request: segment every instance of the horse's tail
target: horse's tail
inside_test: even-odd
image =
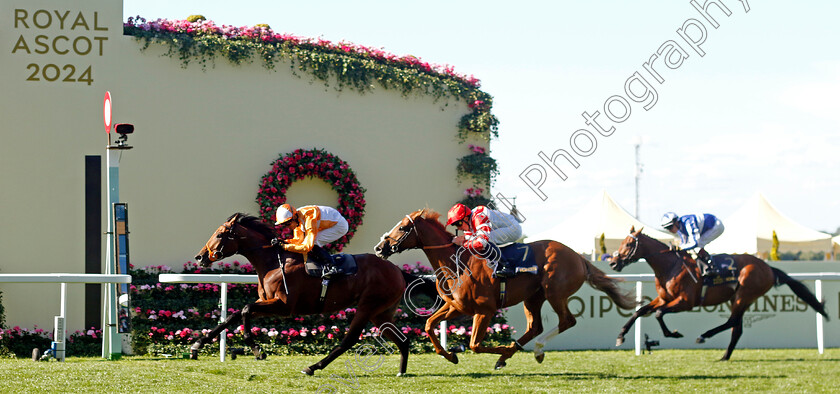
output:
[[[434,300],[438,295],[435,277],[432,275],[414,275],[401,270],[407,286],[411,287],[412,291],[418,291]]]
[[[635,299],[630,292],[623,292],[618,285],[622,280],[608,276],[585,258],[581,257],[586,269],[586,281],[594,288],[607,294],[610,299],[619,307],[623,309],[634,309],[636,305]]]
[[[792,278],[782,271],[774,267],[770,267],[774,273],[775,279],[775,285],[778,286],[784,284],[788,286],[798,297],[804,301],[820,314],[824,316],[826,320],[829,320],[829,316],[825,310],[825,305],[824,301],[819,301],[813,293],[802,283]]]

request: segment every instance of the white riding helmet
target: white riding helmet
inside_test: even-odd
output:
[[[290,220],[294,217],[295,213],[295,209],[289,204],[284,204],[277,208],[276,215],[276,221],[275,225],[279,225],[284,223]]]
[[[663,216],[661,220],[661,227],[666,229],[670,227],[676,223],[679,219],[679,217],[676,213],[672,212],[668,212],[663,215]]]

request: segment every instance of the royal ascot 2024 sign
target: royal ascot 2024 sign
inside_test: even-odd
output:
[[[86,12],[70,10],[14,9],[13,28],[21,33],[16,39],[11,53],[15,55],[52,55],[103,56],[105,43],[108,39],[105,35],[109,28],[101,26],[98,12]],[[61,64],[32,62],[27,65],[26,81],[38,81],[92,84],[94,78],[91,64],[65,63]],[[44,34],[52,31],[58,34]]]

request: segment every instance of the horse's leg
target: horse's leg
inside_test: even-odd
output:
[[[203,336],[194,342],[190,349],[190,358],[194,360],[198,360],[198,352],[204,345],[210,342],[224,330],[234,323],[239,321],[242,315],[241,311],[237,311],[229,316],[225,321]]]
[[[532,339],[543,332],[543,328],[541,316],[541,308],[545,300],[543,293],[541,292],[532,296],[523,303],[527,325],[527,329],[523,336],[518,339],[514,344],[519,350]],[[543,343],[537,342],[534,348],[534,355],[539,364],[544,360],[544,354],[542,351]]]
[[[379,335],[384,336],[395,343],[400,353],[400,367],[397,376],[402,376],[406,373],[409,354],[409,342],[407,338],[393,323],[396,306],[395,306],[376,316],[371,319],[373,323],[379,330]],[[386,348],[389,353],[393,353],[390,348]],[[385,343],[379,343],[384,347]]]
[[[494,347],[482,346],[481,343],[486,335],[488,326],[491,319],[492,315],[478,313],[474,315],[473,320],[472,331],[470,343],[470,349],[476,353],[493,353],[502,355],[495,365],[495,369],[500,369],[506,365],[504,360],[511,357],[517,350],[516,345]]]
[[[252,352],[257,360],[262,360],[267,357],[260,347],[254,340],[251,331],[251,319],[258,316],[275,315],[287,316],[289,312],[286,308],[286,304],[279,299],[270,299],[272,300],[261,301],[251,304],[246,305],[241,311],[242,315],[244,342],[251,348]]]
[[[696,343],[704,343],[706,339],[711,337],[727,329],[732,328],[732,334],[730,343],[721,361],[725,361],[729,359],[743,331],[743,315],[752,303],[752,301],[747,302],[741,299],[736,299],[733,303],[731,315],[724,324],[707,331],[697,338]]]
[[[725,361],[729,360],[732,353],[743,332],[743,312],[737,316],[737,320],[733,322],[732,332],[730,342],[724,355],[719,361]],[[731,318],[735,316],[731,316]]]
[[[454,364],[458,364],[459,361],[456,353],[450,353],[442,347],[438,338],[434,333],[434,330],[439,324],[441,320],[454,318],[463,314],[450,306],[450,304],[446,303],[431,315],[426,321],[425,330],[435,350],[435,352]]]
[[[326,357],[314,364],[302,370],[302,374],[313,375],[316,370],[323,369],[335,359],[355,345],[359,340],[360,335],[370,319],[370,310],[365,308],[364,304],[360,302],[357,308],[357,312],[350,324],[348,332],[336,348],[333,349]]]
[[[661,299],[658,298],[643,306],[633,313],[630,319],[625,324],[620,331],[616,342],[616,346],[620,346],[624,343],[626,334],[633,325],[636,319],[640,317],[645,316],[652,312],[655,307],[660,303],[661,303]]]
[[[557,315],[559,319],[558,325],[539,337],[535,346],[535,357],[539,363],[544,359],[544,353],[542,349],[547,342],[555,336],[576,325],[576,320],[574,316],[568,308],[568,295],[564,294],[553,297],[548,297],[547,299]]]
[[[504,352],[496,363],[497,367],[506,365],[504,362],[519,350],[524,350],[523,346],[536,336],[542,333],[543,329],[541,318],[541,308],[545,300],[544,296],[542,292],[537,292],[523,303],[527,325],[527,329],[524,335],[507,347],[514,350],[508,354]],[[541,349],[543,344],[537,343],[534,350],[536,360],[540,363],[543,361],[544,355]]]
[[[665,337],[674,338],[681,338],[684,336],[676,330],[671,331],[666,325],[664,321],[664,315],[667,313],[674,313],[689,310],[694,305],[682,296],[673,300],[672,300],[665,305],[657,309],[655,316],[662,330]]]

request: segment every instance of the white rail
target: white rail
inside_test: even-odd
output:
[[[822,272],[818,273],[788,273],[789,276],[797,280],[815,280],[815,295],[818,300],[822,300],[822,280],[840,280],[840,273],[836,272]],[[642,286],[643,282],[655,282],[655,274],[611,274],[610,277],[636,281],[636,302],[642,303]],[[824,354],[824,318],[818,313],[816,313],[816,329],[818,354]],[[642,344],[641,335],[641,319],[636,319],[634,330],[635,344],[635,355],[641,355],[641,348]]]
[[[54,338],[56,345],[54,357],[63,362],[65,357],[64,351],[64,347],[66,335],[66,324],[63,323],[66,316],[66,283],[98,283],[102,284],[111,283],[127,284],[131,283],[131,275],[86,274],[64,273],[53,273],[31,274],[17,273],[19,274],[0,274],[0,283],[61,283],[60,298],[60,314],[56,319]],[[116,304],[117,300],[113,300],[112,305]],[[103,350],[105,345],[103,340]],[[103,331],[107,328],[103,327]]]
[[[227,283],[250,284],[258,283],[258,275],[226,274],[160,274],[159,281],[163,283],[221,283],[221,322],[227,318]],[[821,272],[819,273],[788,273],[790,277],[799,280],[815,280],[815,294],[818,299],[822,299],[822,280],[840,280],[840,272]],[[652,274],[611,274],[612,277],[636,281],[636,296],[637,302],[642,303],[642,282],[654,282],[656,277]],[[818,312],[816,316],[817,328],[817,342],[819,355],[824,353],[824,332],[823,328],[824,320]],[[637,319],[634,326],[635,350],[636,355],[640,355],[642,343],[641,334],[641,319]],[[220,360],[225,362],[226,329],[220,336]],[[442,345],[446,347],[446,322],[442,321],[440,329]]]
[[[246,284],[258,284],[258,275],[228,274],[159,274],[159,282],[164,283],[215,283],[220,284],[221,295],[220,300],[220,307],[221,311],[220,318],[220,323],[227,319],[227,283]],[[220,353],[220,361],[224,363],[226,356],[226,346],[227,328],[221,332],[219,337]]]

